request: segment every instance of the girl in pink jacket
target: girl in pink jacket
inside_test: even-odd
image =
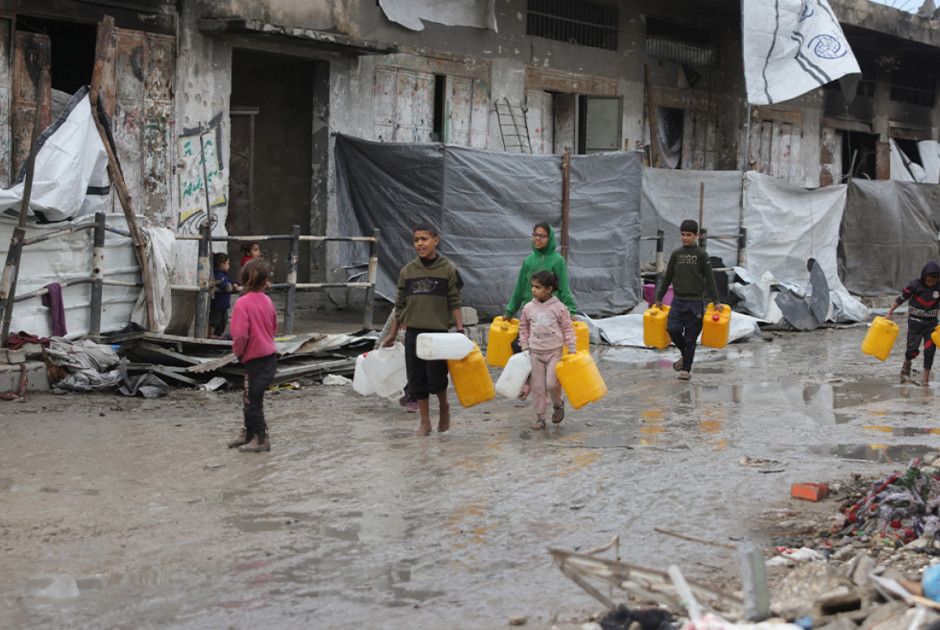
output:
[[[264,416],[263,401],[265,391],[274,379],[277,361],[277,349],[274,339],[277,329],[277,313],[272,301],[263,291],[269,284],[270,271],[268,265],[260,260],[250,260],[243,269],[244,293],[236,302],[233,309],[230,328],[233,339],[233,351],[245,369],[245,386],[243,410],[244,426],[238,438],[228,444],[230,448],[238,447],[241,452],[261,452],[270,450],[270,441]]]
[[[519,331],[520,348],[530,353],[531,369],[530,383],[537,419],[531,428],[544,429],[548,398],[550,397],[553,405],[552,423],[560,423],[564,417],[564,407],[560,383],[557,377],[556,366],[562,355],[563,347],[567,346],[569,352],[574,353],[576,348],[576,337],[568,309],[553,293],[558,288],[559,280],[558,275],[543,269],[533,274],[531,280],[532,299],[522,310]]]

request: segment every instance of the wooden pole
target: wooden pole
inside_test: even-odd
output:
[[[147,330],[155,331],[154,303],[153,288],[145,247],[132,206],[132,200],[126,187],[122,172],[110,139],[98,116],[98,107],[102,68],[105,64],[109,64],[114,54],[115,45],[114,20],[112,16],[105,16],[99,25],[96,49],[96,55],[90,94],[93,120],[106,150],[108,158],[108,171],[122,207],[138,262],[140,264],[145,295],[148,320]]]
[[[563,173],[562,210],[561,256],[567,261],[569,241],[569,230],[570,170],[570,152],[566,151],[564,155],[562,167]]]
[[[659,151],[658,131],[657,128],[658,124],[654,99],[651,82],[651,75],[648,65],[645,68],[645,83],[647,96],[648,119],[650,138],[650,166],[658,169],[661,165],[661,157]]]
[[[705,185],[704,181],[700,183],[700,198],[698,218],[698,223],[700,232],[704,228],[703,221],[704,194],[705,190]]]
[[[35,161],[38,150],[38,137],[40,133],[40,113],[37,106],[35,114],[20,211],[18,226],[14,229],[10,247],[0,281],[0,315],[2,315],[2,325],[0,325],[0,347],[5,347],[9,336],[17,280],[22,250],[25,239],[25,230],[35,167]],[[48,79],[49,68],[44,66],[36,86],[36,102],[39,103],[42,87]]]

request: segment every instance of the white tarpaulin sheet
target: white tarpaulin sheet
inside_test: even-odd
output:
[[[39,149],[36,156],[28,216],[43,222],[55,222],[106,211],[109,204],[110,179],[107,173],[108,160],[106,150],[92,118],[91,105],[86,85],[74,95],[56,122],[44,131],[39,139]],[[8,216],[19,217],[24,190],[25,164],[14,185],[0,191],[0,212]]]
[[[766,105],[788,100],[849,74],[860,74],[859,66],[836,18],[826,0],[746,0],[742,5],[742,45],[746,86],[749,104]]]
[[[423,20],[450,26],[465,26],[488,29],[497,31],[493,0],[379,0],[379,4],[389,20],[412,30],[419,31],[424,29]]]
[[[30,244],[23,248],[15,295],[22,296],[41,289],[51,283],[63,283],[69,280],[91,277],[93,262],[93,231],[89,229],[76,231],[59,238],[49,239]],[[103,257],[105,262],[103,273],[105,279],[126,282],[141,282],[140,270],[130,239],[110,232],[106,232]],[[141,288],[108,286],[103,288],[101,332],[112,332],[120,330],[128,324],[133,307]],[[69,337],[87,334],[89,330],[91,284],[84,283],[63,287],[62,294]],[[10,327],[11,332],[23,331],[45,337],[52,335],[50,309],[42,305],[39,296],[15,302]],[[12,232],[17,223],[10,219],[0,218],[0,257],[6,258]],[[27,225],[26,232],[27,241],[60,229],[61,225]],[[107,225],[124,231],[128,228],[123,214],[110,214],[105,216]],[[94,217],[84,217],[69,224],[69,227],[93,223]]]
[[[644,342],[643,321],[643,314],[628,314],[607,318],[590,320],[597,327],[602,340],[609,345],[641,347],[647,347]],[[757,318],[742,313],[732,312],[729,322],[729,343],[741,340],[745,340],[755,335],[760,335],[760,331]],[[701,344],[701,335],[699,335],[697,343]]]
[[[807,263],[810,258],[817,260],[824,273],[831,293],[838,293],[842,303],[855,303],[839,279],[837,256],[840,226],[846,201],[847,185],[835,185],[813,190],[808,190],[750,170],[746,175],[743,225],[747,231],[747,251],[746,268],[756,278],[769,271],[776,281],[798,286],[808,285],[810,276]],[[678,225],[685,219],[697,219],[701,184],[705,184],[703,218],[703,226],[711,235],[737,235],[739,226],[742,174],[736,171],[677,171],[662,169],[644,169],[641,211],[644,235],[651,236],[658,228],[665,231],[664,257],[680,245]],[[711,238],[706,242],[709,255],[721,258],[725,266],[735,266],[738,257],[736,240]],[[652,253],[648,240],[643,247],[644,260],[651,260]],[[754,313],[764,318],[766,313]]]

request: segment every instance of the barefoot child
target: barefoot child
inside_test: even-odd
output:
[[[897,297],[884,318],[890,320],[895,309],[909,299],[906,356],[901,369],[901,380],[907,380],[911,374],[912,360],[919,355],[921,342],[924,347],[924,371],[921,384],[925,387],[929,385],[929,379],[936,348],[931,339],[931,334],[938,325],[938,310],[940,310],[940,265],[931,260],[926,263],[921,272],[920,278],[911,281],[902,291],[901,295]]]
[[[393,320],[388,334],[381,345],[385,347],[393,345],[400,325],[406,326],[405,347],[408,390],[412,400],[417,401],[421,419],[417,435],[428,435],[431,431],[429,395],[437,395],[440,409],[438,432],[448,431],[450,422],[449,405],[447,400],[448,372],[446,361],[428,361],[420,359],[416,353],[417,336],[423,332],[446,332],[454,321],[458,333],[463,333],[460,290],[462,282],[453,263],[435,251],[441,239],[436,230],[427,224],[419,224],[413,231],[413,244],[418,256],[402,268],[399,279]]]
[[[252,260],[247,263],[243,270],[245,293],[235,302],[231,322],[231,332],[233,339],[233,351],[244,367],[246,384],[243,403],[244,426],[238,438],[228,444],[230,448],[238,447],[241,452],[261,452],[270,450],[270,442],[264,417],[263,402],[264,393],[275,377],[277,350],[274,340],[277,329],[277,314],[272,301],[263,291],[269,283],[270,270],[262,260]]]
[[[519,338],[521,349],[530,351],[531,370],[530,383],[537,419],[532,428],[545,429],[545,414],[550,397],[553,405],[552,423],[560,423],[564,417],[564,407],[560,385],[555,368],[562,355],[562,350],[565,345],[572,354],[576,348],[576,336],[567,306],[552,293],[559,287],[559,276],[551,271],[544,270],[533,273],[531,281],[531,291],[533,299],[524,306],[520,319]]]

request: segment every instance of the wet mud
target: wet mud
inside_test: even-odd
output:
[[[765,545],[768,508],[787,504],[791,484],[881,475],[940,445],[934,420],[937,389],[899,383],[900,351],[883,363],[860,353],[865,327],[773,335],[773,340],[699,351],[691,382],[678,381],[671,367],[677,352],[605,347],[593,353],[610,392],[604,400],[568,412],[563,424],[533,431],[533,407],[500,397],[467,410],[452,395],[452,430],[415,438],[418,418],[393,401],[356,395],[349,386],[313,386],[269,395],[265,403],[273,439],[271,453],[244,454],[224,448],[240,425],[240,393],[175,390],[167,399],[145,400],[106,395],[32,395],[27,403],[3,403],[0,419],[4,450],[0,479],[0,540],[4,559],[0,579],[0,626],[21,628],[264,627],[405,627],[417,629],[502,627],[511,615],[527,616],[529,628],[575,628],[602,607],[555,568],[546,549],[586,550],[620,535],[620,560],[659,569],[677,563],[687,576],[737,588],[736,557],[727,549],[666,535],[656,530],[729,545],[748,538]]]

